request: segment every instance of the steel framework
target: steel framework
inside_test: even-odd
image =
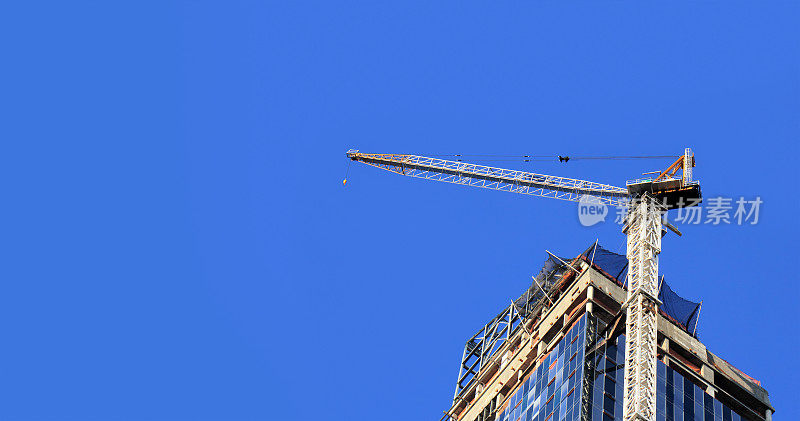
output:
[[[480,371],[499,348],[510,338],[514,335],[522,319],[517,308],[513,304],[507,307],[467,341],[464,350],[454,397],[454,402],[463,390],[471,384]]]
[[[485,325],[467,341],[463,353],[453,400],[456,401],[464,390],[471,385],[477,375],[495,353],[510,338],[515,335],[522,321],[539,314],[547,307],[550,302],[547,296],[553,294],[553,289],[557,287],[557,281],[568,269],[566,265],[560,263],[556,263],[545,273],[540,274],[540,281],[535,280],[528,290]]]

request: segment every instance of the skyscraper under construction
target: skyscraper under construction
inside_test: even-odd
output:
[[[606,421],[623,419],[624,369],[626,359],[625,313],[627,257],[606,250],[595,243],[576,258],[563,258],[550,255],[529,289],[480,329],[465,345],[453,402],[442,418],[463,421]],[[766,391],[761,384],[709,350],[699,341],[697,331],[700,305],[682,298],[672,291],[664,277],[659,280],[657,354],[656,421],[708,421],[771,420],[774,411]]]

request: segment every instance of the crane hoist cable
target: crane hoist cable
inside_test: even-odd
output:
[[[524,162],[544,162],[557,160],[562,163],[566,163],[572,160],[629,160],[652,159],[661,159],[674,158],[674,155],[654,155],[620,156],[592,156],[570,155],[517,155],[495,154],[426,154],[426,156],[445,158],[455,158],[457,162],[464,158],[472,158],[480,161],[505,162],[522,160]]]
[[[347,181],[349,174],[350,165],[352,164],[352,160],[348,162],[348,167],[347,165],[346,173],[345,177],[343,181],[343,186],[346,186]]]

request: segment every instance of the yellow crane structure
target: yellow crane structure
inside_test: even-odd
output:
[[[665,220],[665,214],[671,209],[699,204],[701,197],[699,182],[692,180],[692,169],[695,165],[694,153],[688,147],[667,169],[659,172],[657,176],[626,181],[625,188],[588,181],[421,156],[402,154],[369,154],[350,149],[346,154],[349,159],[406,176],[529,195],[579,202],[583,196],[590,196],[600,203],[613,206],[626,206],[628,210],[623,229],[627,237],[627,258],[629,262],[627,278],[627,297],[624,305],[627,343],[625,354],[623,416],[626,421],[656,421],[657,336],[658,294],[658,256],[661,251],[661,239],[667,227],[681,234]],[[558,157],[563,163],[570,158]]]

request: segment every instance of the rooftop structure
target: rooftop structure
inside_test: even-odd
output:
[[[442,418],[463,421],[575,421],[623,420],[625,348],[625,314],[627,257],[606,250],[596,243],[576,258],[566,259],[551,255],[529,288],[467,341],[460,366],[453,403]],[[704,421],[771,420],[774,411],[766,391],[761,384],[706,348],[698,339],[697,330],[700,305],[675,295],[663,277],[659,281],[657,335],[656,421]]]

